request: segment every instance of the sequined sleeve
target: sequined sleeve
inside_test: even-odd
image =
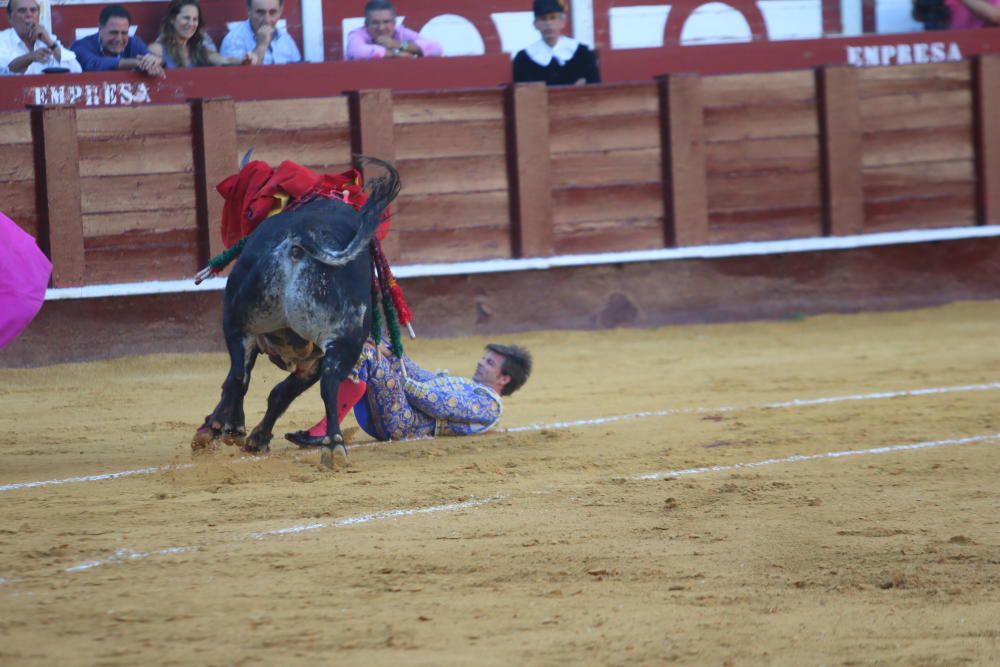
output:
[[[413,407],[437,420],[485,425],[491,425],[499,419],[502,411],[502,404],[495,392],[469,379],[455,376],[443,375],[424,381],[408,378],[404,384],[404,391],[408,400]]]
[[[409,356],[404,354],[402,358],[407,376],[418,381],[427,381],[433,379],[437,374],[422,368],[415,363]]]

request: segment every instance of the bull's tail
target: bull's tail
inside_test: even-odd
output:
[[[356,166],[375,165],[383,168],[388,174],[373,179],[367,183],[368,199],[360,210],[361,223],[355,237],[343,250],[331,251],[321,246],[309,236],[300,237],[297,241],[304,251],[317,261],[332,267],[341,267],[352,261],[370,242],[387,208],[400,192],[401,185],[398,171],[389,163],[376,158],[365,156],[355,156]]]

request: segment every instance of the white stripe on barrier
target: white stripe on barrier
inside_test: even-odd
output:
[[[393,274],[400,279],[526,271],[628,263],[697,259],[708,259],[822,251],[833,251],[883,246],[1000,236],[1000,225],[989,225],[889,232],[835,237],[823,237],[710,245],[635,251],[556,256],[550,257],[429,264],[405,265],[393,268]],[[79,287],[51,288],[46,291],[45,301],[69,299],[96,298],[221,290],[225,288],[227,278],[210,278],[196,286],[193,279],[98,285]]]
[[[544,423],[501,429],[500,432],[515,433],[529,431],[570,428],[619,422],[650,417],[661,417],[685,414],[707,414],[752,409],[776,409],[836,403],[841,402],[871,400],[950,393],[981,391],[1000,389],[1000,383],[981,384],[931,388],[809,399],[794,399],[789,401],[747,406],[734,406],[683,408],[631,413],[622,415],[572,421]],[[168,470],[190,468],[195,464],[179,464],[171,466],[156,467],[86,476],[0,485],[0,492],[14,490],[81,482],[100,481],[138,475],[146,475]],[[354,448],[377,445],[382,443],[363,443],[352,447]],[[245,457],[239,460],[259,460],[265,457]]]
[[[719,466],[710,466],[678,470],[648,473],[635,476],[630,479],[636,480],[654,480],[715,472],[721,472],[755,468],[785,463],[791,463],[865,455],[883,454],[902,451],[926,449],[944,446],[965,444],[995,440],[1000,440],[1000,433],[995,434],[955,439],[928,441],[911,444],[886,446],[859,450],[846,450],[810,455],[796,455],[747,463],[741,463]]]

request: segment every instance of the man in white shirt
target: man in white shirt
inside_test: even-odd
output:
[[[62,47],[58,40],[51,36],[45,27],[39,20],[39,8],[36,0],[9,0],[7,12],[12,27],[0,32],[0,74],[38,74],[49,68],[61,68],[73,72],[82,72],[81,68],[73,51]]]
[[[296,63],[301,61],[301,54],[294,40],[288,32],[281,30],[277,27],[284,5],[284,0],[247,0],[248,21],[242,22],[228,32],[222,43],[220,53],[223,57],[242,57],[249,52],[255,52],[259,64],[277,64]]]

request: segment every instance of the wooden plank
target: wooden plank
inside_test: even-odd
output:
[[[817,236],[821,228],[822,210],[818,205],[810,207],[789,207],[781,209],[751,210],[713,211],[710,215],[708,243],[732,243],[813,237]]]
[[[198,248],[198,263],[206,266],[210,259],[225,250],[221,232],[221,222],[224,204],[216,189],[216,185],[239,170],[239,162],[233,158],[236,151],[236,124],[234,103],[231,99],[192,100],[192,148],[194,169],[195,205],[199,237]]]
[[[29,113],[25,111],[6,111],[0,113],[0,144],[5,150],[7,146],[18,144],[26,144],[30,145],[32,141],[31,118]]]
[[[971,73],[969,61],[928,65],[894,67],[880,67],[864,68],[859,71],[859,95],[863,101],[867,98],[921,93],[931,91],[943,92],[968,90],[971,79]]]
[[[865,200],[899,199],[927,195],[935,196],[965,191],[975,183],[976,176],[975,163],[971,160],[958,160],[954,161],[893,165],[865,169],[863,179]]]
[[[0,146],[0,151],[3,157],[0,161],[0,183],[8,183],[19,182],[21,187],[26,187],[33,190],[33,184],[35,172],[34,157],[34,147],[30,144],[8,144]],[[0,208],[6,208],[6,202],[0,203]]]
[[[46,251],[53,263],[52,282],[53,286],[67,286],[83,284],[85,267],[81,206],[81,197],[76,110],[71,107],[33,107],[31,113],[35,153],[36,186],[39,228],[39,245]]]
[[[864,225],[861,147],[861,120],[859,112],[857,70],[852,68],[821,68],[815,73],[819,110],[821,161],[820,179],[823,214],[822,230],[825,235],[851,235],[861,233]]]
[[[158,232],[164,230],[166,223],[185,229],[195,229],[197,222],[197,213],[192,199],[189,206],[175,209],[160,209],[140,211],[88,213],[83,215],[83,226],[85,241],[95,237],[108,236],[115,236],[132,232]]]
[[[704,146],[708,175],[738,174],[750,172],[771,171],[803,171],[818,168],[820,163],[820,149],[818,136],[799,136],[740,141],[706,142]]]
[[[862,163],[864,167],[962,159],[972,159],[974,155],[973,137],[970,128],[951,128],[904,130],[890,132],[864,133],[862,140]]]
[[[100,139],[88,139],[80,141],[79,149],[81,164],[81,172],[89,176],[104,176],[127,175],[139,173],[167,173],[193,170],[193,163],[190,134],[182,135],[134,135],[123,138],[104,137]]]
[[[866,229],[877,231],[885,231],[901,229],[933,228],[976,225],[975,188],[970,184],[962,191],[944,195],[909,197],[884,201],[867,201],[865,205]]]
[[[405,213],[406,225],[396,229],[444,231],[451,229],[464,229],[474,226],[483,226],[509,229],[509,202],[507,190],[474,193],[419,195],[400,195],[399,206]]]
[[[699,245],[707,238],[708,217],[708,199],[706,183],[706,166],[704,144],[704,125],[700,78],[688,75],[673,75],[659,80],[660,106],[659,130],[662,159],[662,202],[665,244],[672,246]]]
[[[82,211],[87,214],[138,211],[152,211],[164,209],[182,209],[192,206],[195,201],[195,186],[193,174],[175,173],[107,177],[85,178],[80,179],[80,196],[77,201],[82,201]],[[164,219],[164,230],[180,226],[177,220]]]
[[[343,97],[290,99],[241,102],[235,103],[235,121],[239,132],[266,131],[276,131],[325,130],[349,126],[350,120],[348,100]]]
[[[87,238],[86,249],[87,266],[86,279],[88,283],[134,282],[139,281],[190,278],[201,266],[197,259],[198,245],[198,232],[193,226],[187,229],[178,229],[158,232],[140,231],[117,235]]]
[[[403,185],[403,191],[409,194],[452,193],[498,190],[506,190],[508,186],[507,164],[497,156],[469,156],[467,157],[445,158],[425,160],[421,159],[400,160],[396,163]]]
[[[968,90],[934,91],[869,98],[861,101],[859,108],[863,127],[869,132],[885,130],[951,127],[969,127],[972,123],[972,92]]]
[[[726,209],[767,209],[791,206],[820,206],[822,202],[820,176],[818,169],[799,172],[762,172],[742,174],[735,176],[711,176],[706,179],[708,208],[711,211]]]
[[[346,127],[291,132],[273,132],[259,131],[238,133],[236,145],[237,165],[248,149],[253,148],[252,159],[262,160],[275,167],[285,160],[292,160],[304,166],[323,165],[327,166],[344,165],[338,171],[343,171],[350,168],[351,156],[350,129]]]
[[[502,90],[483,90],[479,91],[404,92],[396,93],[394,98],[393,117],[395,125],[467,121],[502,121],[504,117],[504,94]]]
[[[34,183],[29,181],[6,182],[0,181],[0,208],[3,212],[23,229],[37,239],[41,240],[41,231],[39,227],[37,208],[37,198]]]
[[[702,80],[702,100],[706,109],[720,107],[755,105],[762,106],[783,106],[800,102],[808,102],[814,98],[814,84],[810,70],[770,73],[706,76]]]
[[[608,84],[600,86],[577,86],[557,87],[549,90],[549,112],[550,124],[554,126],[571,119],[642,114],[658,114],[658,95],[655,83],[636,84]]]
[[[191,119],[190,108],[186,103],[174,105],[163,105],[124,107],[109,107],[82,109],[78,111],[78,129],[81,139],[109,138],[120,139],[136,135],[171,134],[189,135],[191,130]]]
[[[547,87],[540,83],[511,85],[507,91],[507,154],[510,179],[510,216],[511,246],[514,258],[551,255],[553,247],[553,216]]]
[[[555,225],[561,225],[608,220],[663,219],[663,194],[660,182],[623,185],[611,185],[601,188],[564,188],[554,190],[552,194]]]
[[[396,162],[395,133],[393,119],[394,100],[392,90],[383,89],[379,90],[356,91],[349,94],[349,103],[351,135],[351,148],[353,153],[375,157],[390,163]],[[389,233],[381,243],[382,250],[389,259],[394,261],[400,256],[399,233]],[[393,205],[389,210],[394,228],[399,231],[403,223],[399,207]],[[378,170],[370,167],[363,169],[363,176],[366,182],[378,174]]]
[[[622,150],[601,153],[563,153],[552,157],[552,184],[553,188],[586,187],[600,188],[609,185],[658,182],[661,174],[661,155],[659,147]]]
[[[567,118],[558,124],[550,125],[550,142],[552,154],[572,153],[644,148],[657,145],[659,140],[659,117],[655,112],[617,115],[613,123],[604,117],[587,117]]]
[[[706,142],[728,140],[740,140],[798,136],[812,136],[818,134],[818,121],[816,113],[815,99],[806,101],[792,102],[783,105],[765,106],[761,105],[708,108],[704,109],[704,136]]]
[[[509,225],[501,226],[479,226],[468,229],[415,230],[408,227],[399,231],[401,249],[400,260],[405,263],[446,262],[491,259],[505,259],[511,256]]]
[[[607,220],[556,226],[554,244],[556,254],[572,254],[610,252],[661,248],[663,244],[662,217],[622,220]]]
[[[1000,107],[1000,58],[996,55],[982,55],[976,61],[975,95],[976,127],[974,142],[977,160],[977,220],[979,224],[990,225],[1000,224],[1000,119],[997,114]]]
[[[395,127],[395,151],[397,159],[404,159],[454,157],[480,155],[496,155],[501,156],[506,154],[504,124],[502,120],[479,120],[435,123],[406,124]]]

